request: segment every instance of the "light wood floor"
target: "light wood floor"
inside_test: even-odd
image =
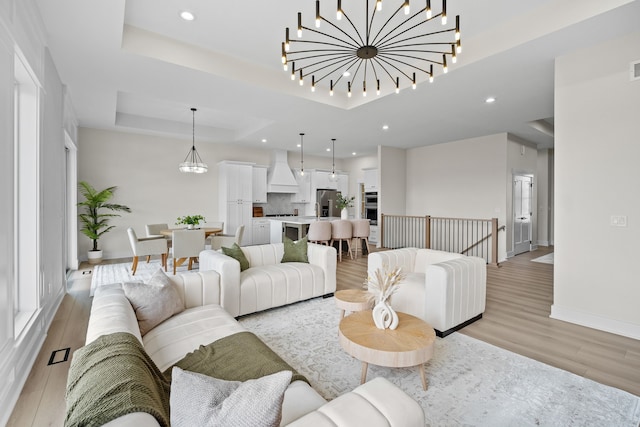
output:
[[[517,353],[640,396],[640,341],[579,326],[549,318],[553,289],[553,266],[529,261],[534,258],[551,252],[554,248],[541,248],[535,251],[512,258],[497,268],[488,267],[487,306],[483,318],[459,332]],[[69,361],[47,366],[52,351],[70,347],[72,352],[84,344],[91,301],[89,296],[90,274],[82,274],[92,268],[83,264],[79,271],[71,274],[68,285],[69,291],[63,301],[8,424],[15,427],[37,426],[62,426],[65,408],[64,395]],[[337,289],[361,288],[366,278],[366,257],[361,256],[353,261],[346,258],[338,264]]]

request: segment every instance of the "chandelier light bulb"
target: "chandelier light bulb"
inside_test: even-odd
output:
[[[348,82],[348,97],[350,98],[352,96],[351,87],[351,82]]]
[[[459,15],[456,15],[455,35],[455,39],[456,41],[460,40],[460,28]]]
[[[447,63],[446,59],[446,55],[444,53],[443,55],[443,73],[447,73],[448,71]]]
[[[412,85],[412,89],[415,90],[417,85],[416,84],[416,75],[417,74],[413,73]]]
[[[341,0],[338,0],[337,3],[337,9],[336,18],[337,20],[341,20],[342,19],[342,15]]]
[[[408,15],[410,13],[410,9],[409,0],[405,0],[404,4],[403,6],[405,15]]]
[[[321,19],[320,12],[320,1],[318,0],[316,0],[316,11],[315,26],[316,28],[320,28],[320,23]]]
[[[302,38],[302,21],[301,12],[298,12],[298,21],[297,36],[298,38]]]
[[[285,34],[285,43],[284,48],[285,46],[285,52],[288,52],[290,47],[290,40],[289,33],[289,29],[287,26]]]
[[[315,92],[315,76],[312,75],[311,90],[313,92]]]
[[[333,80],[330,80],[330,93],[329,91],[330,96],[333,96],[334,91],[333,90]]]
[[[376,95],[380,95],[380,81],[379,79],[377,80]]]
[[[431,3],[430,0],[427,0],[426,3],[426,17],[427,19],[431,19],[432,17]]]
[[[377,0],[376,3],[376,9],[377,11],[381,11],[382,7],[382,0]]]
[[[291,76],[291,80],[294,81],[295,79],[295,62],[292,62]]]
[[[299,85],[302,86],[303,86],[303,78],[302,69],[300,69],[299,72]]]
[[[461,53],[462,49],[461,42],[459,39],[456,43],[456,51],[457,53]]]
[[[446,0],[443,0],[442,5],[441,21],[442,25],[446,25],[447,21],[446,8]]]
[[[396,82],[395,93],[398,94],[399,92],[399,77],[396,78]]]
[[[430,65],[429,80],[430,83],[433,83],[434,79],[433,70],[433,65]]]

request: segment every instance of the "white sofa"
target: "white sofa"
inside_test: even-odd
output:
[[[185,302],[185,310],[166,320],[141,337],[135,313],[120,284],[102,286],[96,292],[93,302],[87,332],[86,345],[103,335],[118,332],[129,332],[139,339],[145,350],[158,367],[162,371],[199,347],[229,335],[246,330],[219,305],[220,285],[220,276],[214,271],[181,274],[169,277]],[[424,413],[418,403],[384,378],[376,378],[328,403],[304,381],[293,381],[285,393],[282,411],[282,425],[303,426],[424,426]],[[110,427],[136,427],[159,426],[155,418],[144,412],[135,412],[116,419],[106,424]]]
[[[199,259],[200,271],[214,270],[219,273],[221,294],[220,304],[234,317],[256,312],[320,296],[329,296],[336,291],[336,248],[308,243],[307,255],[309,263],[292,262],[280,263],[284,253],[284,243],[276,243],[241,247],[242,251],[249,262],[249,268],[241,272],[239,261],[220,252],[212,250],[201,251]]]
[[[438,336],[443,337],[481,318],[486,305],[486,262],[482,258],[429,249],[404,248],[372,253],[368,255],[368,273],[370,278],[378,268],[390,268],[401,267],[407,276],[391,299],[391,305],[395,310],[413,315],[423,319],[435,329]]]

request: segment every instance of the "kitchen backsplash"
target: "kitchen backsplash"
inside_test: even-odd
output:
[[[293,214],[295,209],[300,206],[297,204],[292,204],[291,202],[292,194],[276,193],[267,193],[267,203],[254,203],[253,206],[262,206],[264,215],[287,214]]]

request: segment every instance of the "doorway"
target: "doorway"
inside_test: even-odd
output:
[[[513,190],[513,211],[514,215],[513,222],[514,226],[513,229],[513,254],[517,255],[531,250],[532,228],[532,221],[533,211],[532,207],[533,179],[532,175],[514,175]]]

